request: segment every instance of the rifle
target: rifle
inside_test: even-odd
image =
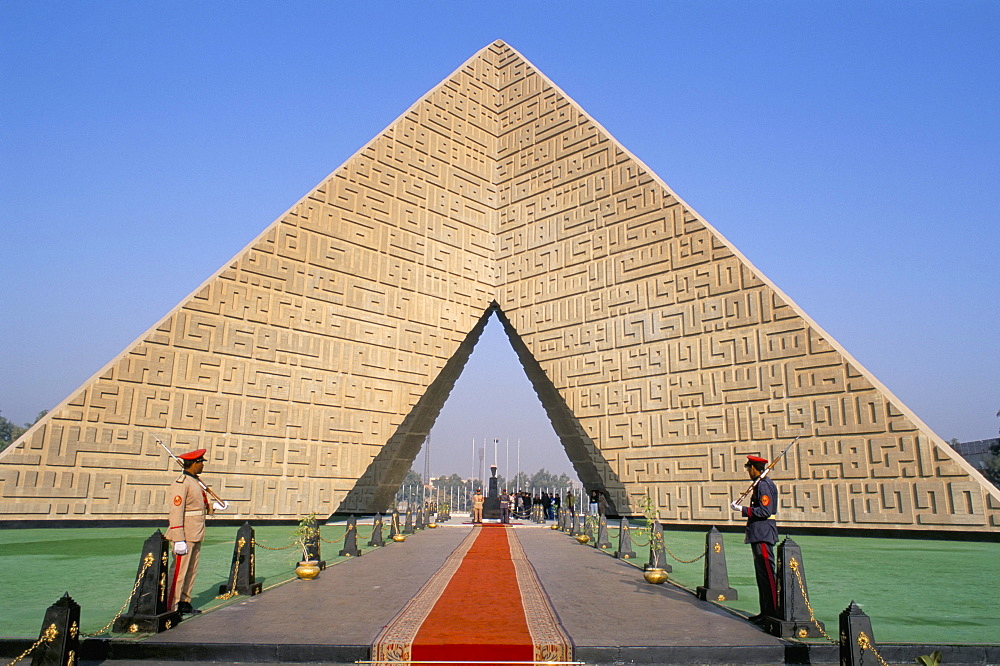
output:
[[[191,475],[201,487],[204,490],[209,494],[221,505],[223,510],[228,508],[228,502],[222,499],[203,482],[198,477]],[[155,441],[183,468],[185,467],[183,461],[168,448],[159,438],[154,436]]]
[[[755,488],[758,484],[771,470],[797,441],[800,436],[797,436],[782,453],[769,463],[765,469],[751,484],[734,502],[736,504],[740,504]]]

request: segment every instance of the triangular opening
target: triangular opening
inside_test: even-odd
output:
[[[500,473],[511,479],[518,469],[532,469],[532,460],[543,466],[546,461],[581,482],[588,491],[596,489],[609,493],[612,514],[624,497],[624,487],[584,429],[569,409],[498,305],[493,302],[421,399],[369,466],[336,512],[340,514],[381,511],[388,507],[397,489],[415,462],[431,430],[444,412],[446,402],[450,403],[442,431],[449,433],[434,440],[444,447],[441,456],[456,463],[445,471],[483,479],[479,448],[483,448],[483,440],[503,439],[502,452],[498,443],[485,452],[487,466],[496,460]],[[471,373],[466,377],[468,361],[491,323],[487,347],[477,358]],[[510,436],[521,439],[521,463],[511,467]],[[448,399],[456,387],[461,387],[456,403]],[[515,427],[523,429],[524,436],[509,432]]]
[[[454,473],[466,478],[483,477],[476,450],[485,447],[484,464],[497,463],[499,477],[513,480],[519,471],[530,474],[542,469],[558,475],[562,472],[576,480],[576,473],[504,330],[503,324],[495,312],[489,317],[483,333],[433,426],[429,470],[431,477]],[[415,469],[421,473],[428,468],[426,443],[418,457]]]

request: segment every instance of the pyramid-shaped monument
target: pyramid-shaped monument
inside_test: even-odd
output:
[[[800,437],[773,472],[783,492],[779,513],[783,525],[995,532],[1000,528],[1000,494],[749,263],[739,252],[515,50],[498,41],[476,54],[304,197],[194,293],[51,412],[0,457],[0,518],[21,520],[150,518],[164,516],[165,490],[177,472],[155,437],[176,450],[208,448],[208,480],[240,519],[292,519],[310,513],[371,512],[387,509],[491,313],[497,313],[584,485],[607,490],[618,513],[636,513],[640,496],[653,496],[662,520],[709,525],[735,521],[727,503],[746,487],[745,454],[776,455]]]

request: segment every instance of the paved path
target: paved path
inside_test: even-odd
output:
[[[378,633],[441,565],[468,532],[470,527],[452,524],[410,535],[404,544],[394,543],[327,568],[315,581],[296,580],[206,614],[185,620],[180,626],[136,645],[135,658],[150,659],[154,653],[162,660],[302,661],[350,663],[368,659],[368,649]],[[575,659],[592,663],[638,662],[655,663],[784,663],[787,643],[764,633],[746,621],[669,584],[656,587],[645,582],[637,568],[577,542],[561,532],[533,525],[516,528],[516,533],[575,648]],[[483,596],[469,603],[489,603],[489,581],[483,581]],[[116,648],[116,659],[130,658]]]

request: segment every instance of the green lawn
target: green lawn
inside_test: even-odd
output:
[[[809,597],[817,618],[830,636],[837,638],[839,615],[853,599],[870,617],[877,642],[919,642],[947,644],[1000,642],[1000,576],[1000,543],[814,536],[792,536],[801,549]],[[739,600],[725,602],[728,607],[752,614],[758,613],[757,593],[751,553],[741,534],[723,534],[730,586],[738,590]],[[692,560],[705,549],[704,533],[666,531],[665,544],[679,560]],[[704,582],[703,560],[686,565],[667,555],[667,561],[673,568],[670,580],[692,591]],[[648,560],[648,549],[634,548],[639,558],[631,562],[640,567]],[[612,553],[617,545],[617,530],[612,530]],[[636,540],[646,542],[644,535]]]
[[[121,609],[133,587],[143,543],[156,528],[43,528],[43,529],[0,529],[0,636],[37,636],[46,608],[67,592],[81,607],[81,628],[84,633],[96,632],[112,620]],[[202,547],[193,605],[206,610],[229,602],[216,599],[219,585],[227,582],[237,528],[209,526]],[[255,562],[257,580],[267,588],[294,578],[294,567],[302,552],[295,547],[277,551],[263,547],[279,548],[290,545],[294,526],[266,526],[255,528],[255,538],[258,543]],[[335,543],[321,543],[321,553],[329,565],[342,559],[335,555],[342,547],[343,526],[322,526],[321,538]],[[371,533],[371,525],[359,525],[358,545],[364,550]]]
[[[996,643],[1000,634],[1000,576],[1000,544],[948,541],[798,536],[793,539],[801,546],[810,598],[818,619],[826,624],[827,633],[836,637],[839,613],[854,599],[871,617],[877,642]],[[154,530],[150,528],[51,528],[0,530],[0,636],[37,636],[45,608],[67,592],[82,606],[81,626],[85,633],[98,631],[116,615],[131,592],[143,542]],[[195,606],[206,610],[228,602],[215,599],[219,585],[227,580],[236,527],[208,527],[197,580]],[[739,600],[726,603],[740,611],[756,613],[756,594],[751,555],[740,534],[725,534],[724,539],[731,586],[738,590]],[[257,578],[266,588],[292,579],[296,550],[274,551],[259,547],[256,556]],[[704,533],[666,531],[664,540],[677,559],[695,559],[704,549]],[[702,583],[703,561],[685,565],[667,556],[673,570],[670,580],[692,590]],[[290,544],[293,526],[256,528],[256,537],[261,546],[280,547]],[[341,543],[323,543],[324,560],[335,564]],[[343,527],[323,526],[323,539],[337,542],[343,535]],[[366,544],[372,527],[360,525],[359,545]],[[641,566],[648,558],[648,551],[635,547],[638,558],[631,563]],[[570,538],[554,532],[552,538]]]

